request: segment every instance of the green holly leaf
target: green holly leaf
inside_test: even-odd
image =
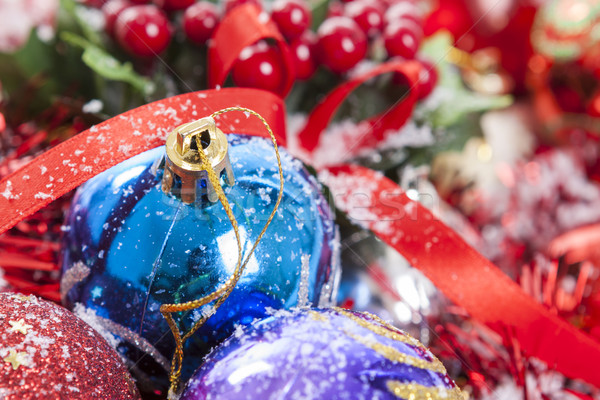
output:
[[[459,123],[467,114],[483,112],[495,109],[504,108],[512,104],[513,100],[510,95],[486,95],[474,92],[467,88],[462,79],[458,67],[448,61],[453,42],[452,34],[444,31],[436,34],[424,42],[421,48],[421,54],[433,61],[437,69],[439,77],[438,86],[430,99],[420,104],[415,114],[416,118],[429,123],[436,128],[445,128]]]
[[[328,12],[329,0],[309,0],[309,6],[311,10],[312,18],[312,30],[316,32],[319,27],[326,18]]]
[[[96,45],[100,46],[102,42],[101,35],[94,27],[89,24],[88,19],[90,11],[90,8],[77,3],[75,0],[60,0],[60,11],[65,14],[67,18],[74,22],[86,39]]]
[[[149,79],[140,75],[134,71],[132,64],[128,62],[122,63],[107,52],[93,43],[78,35],[68,32],[61,33],[61,39],[75,46],[83,49],[82,61],[90,68],[99,75],[108,80],[124,82],[129,84],[145,96],[149,96],[155,89],[154,83]]]
[[[33,29],[26,44],[12,53],[0,53],[0,73],[3,89],[12,104],[20,104],[26,112],[27,118],[45,110],[59,97],[64,93],[70,90],[77,84],[77,92],[79,96],[86,96],[93,87],[89,70],[80,68],[79,55],[70,48],[64,48],[58,53],[55,39],[47,41],[41,40]]]

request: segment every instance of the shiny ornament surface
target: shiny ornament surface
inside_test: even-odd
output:
[[[72,308],[76,302],[94,311],[101,324],[121,338],[128,336],[125,352],[133,362],[143,358],[142,368],[147,375],[166,375],[167,365],[161,358],[144,355],[153,349],[167,359],[173,355],[174,342],[167,324],[159,311],[160,305],[194,300],[211,293],[231,276],[237,261],[237,246],[234,231],[222,205],[199,199],[195,204],[186,204],[161,190],[162,169],[155,166],[164,153],[164,148],[156,148],[122,163],[89,181],[79,189],[71,207],[64,239],[61,289],[66,304]],[[249,324],[256,318],[263,318],[268,307],[277,309],[305,305],[329,304],[335,294],[337,262],[335,228],[327,201],[320,193],[316,183],[299,161],[280,148],[285,181],[281,205],[232,293],[216,312],[210,307],[175,315],[180,328],[186,330],[203,315],[212,316],[186,344],[183,378],[190,375],[209,348],[233,332],[236,324]],[[274,207],[279,188],[278,169],[272,144],[268,140],[231,134],[226,136],[236,185],[223,187],[237,221],[245,255],[249,251]]]
[[[279,312],[273,317],[257,322],[243,332],[237,333],[212,352],[191,379],[183,392],[181,400],[220,399],[382,399],[430,400],[439,399],[454,400],[463,399],[462,393],[448,376],[444,367],[423,345],[403,332],[385,323],[372,314],[351,312],[341,309],[305,309],[291,312]]]
[[[0,398],[4,400],[59,399],[93,399],[132,400],[140,398],[132,378],[122,363],[120,358],[110,346],[97,332],[66,309],[35,297],[18,294],[0,293],[0,385]]]

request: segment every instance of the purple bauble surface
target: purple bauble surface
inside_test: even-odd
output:
[[[238,399],[351,399],[355,400],[392,399],[435,399],[458,400],[463,399],[462,393],[448,376],[443,365],[418,341],[370,314],[352,312],[341,309],[305,309],[291,312],[279,311],[276,315],[258,322],[246,329],[241,329],[207,356],[205,363],[196,371],[184,389],[181,400]]]

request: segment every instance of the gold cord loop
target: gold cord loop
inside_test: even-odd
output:
[[[187,333],[182,333],[173,317],[172,313],[192,310],[207,305],[216,300],[212,309],[216,310],[226,299],[236,285],[253,253],[257,247],[265,232],[274,217],[282,199],[284,180],[280,156],[275,136],[266,120],[261,115],[254,111],[243,107],[231,107],[216,112],[211,115],[212,118],[231,111],[238,111],[250,114],[258,118],[266,127],[273,144],[277,160],[280,183],[278,196],[274,207],[269,217],[245,259],[242,261],[243,256],[238,224],[217,175],[204,151],[197,151],[200,157],[201,167],[207,171],[208,179],[213,186],[219,201],[224,208],[234,231],[238,248],[238,260],[233,273],[225,282],[213,292],[199,299],[179,304],[163,304],[160,309],[172,332],[176,343],[176,347],[171,367],[169,399],[175,399],[178,391],[183,359],[183,348],[185,341],[191,337],[206,321],[211,315],[202,316]],[[197,148],[202,149],[199,136],[196,136]]]

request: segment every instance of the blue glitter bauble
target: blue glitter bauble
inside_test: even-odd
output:
[[[463,396],[449,376],[440,361],[415,339],[369,314],[353,312],[341,309],[287,311],[256,323],[228,339],[209,354],[202,365],[194,374],[184,389],[180,400],[254,400],[258,399],[349,400],[462,400]]]
[[[121,337],[129,335],[130,344],[142,337],[168,359],[173,355],[174,341],[167,324],[159,311],[160,304],[190,301],[211,293],[233,273],[238,255],[234,231],[222,205],[205,201],[189,205],[161,191],[162,169],[156,167],[164,152],[162,147],[141,154],[106,171],[81,186],[74,199],[67,218],[64,239],[62,269],[62,288],[65,303],[72,308],[77,302],[96,313],[99,322],[110,321],[130,330],[126,335],[110,323],[104,327]],[[231,295],[187,343],[183,377],[189,376],[203,355],[214,345],[231,334],[237,324],[247,325],[257,318],[264,318],[267,308],[290,308],[300,303],[329,304],[335,292],[337,270],[335,228],[329,205],[318,189],[316,182],[299,161],[280,148],[285,183],[281,205]],[[235,175],[235,185],[223,187],[238,222],[245,254],[249,251],[274,207],[279,189],[278,169],[272,144],[268,140],[231,134],[228,135],[230,161]],[[151,366],[151,357],[128,345],[127,349],[121,349],[134,364],[142,358],[141,368],[150,376],[160,375],[157,365]],[[211,311],[206,308],[174,315],[182,330],[187,330],[202,314]]]

